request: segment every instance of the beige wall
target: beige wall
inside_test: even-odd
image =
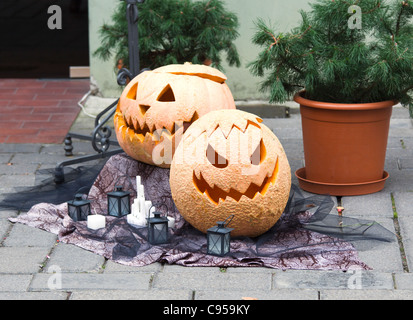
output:
[[[291,1],[271,0],[225,0],[227,9],[237,14],[240,24],[239,30],[240,36],[236,41],[236,45],[241,59],[241,68],[231,67],[224,64],[224,72],[228,78],[228,84],[236,100],[249,100],[266,99],[266,95],[261,94],[258,89],[261,79],[252,76],[246,66],[250,62],[255,59],[260,49],[250,42],[255,31],[255,27],[254,22],[257,18],[261,18],[278,27],[282,31],[287,31],[296,26],[300,18],[299,9],[308,9],[308,0],[295,0]],[[105,22],[110,22],[110,18],[114,8],[117,4],[119,0],[89,0],[89,24],[90,52],[92,53],[99,45],[98,28]],[[96,58],[91,55],[90,61],[91,73],[102,93],[106,97],[117,97],[121,91],[116,83],[116,78],[113,68],[113,61],[104,62]]]
[[[118,97],[121,92],[121,90],[116,81],[116,75],[114,71],[114,60],[103,61],[93,56],[92,54],[100,45],[100,40],[98,31],[102,24],[111,22],[111,16],[119,1],[120,0],[88,0],[89,8],[89,40],[90,62],[90,70],[91,76],[96,82],[100,90],[104,97]]]

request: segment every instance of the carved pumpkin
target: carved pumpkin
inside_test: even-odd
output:
[[[125,88],[120,98],[114,117],[116,136],[121,147],[128,155],[137,160],[162,167],[169,167],[175,150],[183,133],[191,123],[211,111],[219,109],[235,109],[235,103],[232,95],[226,83],[226,76],[216,69],[202,65],[194,65],[187,63],[182,65],[169,65],[150,71],[145,71],[133,79]]]
[[[204,233],[218,221],[224,221],[229,215],[235,215],[230,226],[235,229],[231,232],[231,236],[245,236],[254,237],[263,234],[275,224],[282,214],[289,197],[291,182],[290,166],[282,145],[272,131],[262,123],[262,119],[253,114],[237,110],[221,110],[211,112],[193,123],[184,135],[175,153],[170,172],[170,185],[173,199],[178,209],[187,222]]]

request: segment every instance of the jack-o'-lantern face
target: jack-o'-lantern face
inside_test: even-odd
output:
[[[213,68],[201,65],[183,64],[185,65],[171,65],[144,72],[133,79],[124,90],[120,98],[114,118],[116,134],[120,145],[128,155],[137,160],[163,167],[169,167],[172,160],[173,154],[183,132],[196,120],[211,111],[219,109],[235,109],[235,104],[231,93],[225,82],[226,78],[221,72]]]
[[[289,164],[282,146],[274,134],[263,124],[261,119],[252,114],[237,110],[222,110],[212,112],[195,122],[184,135],[183,139],[177,149],[171,166],[170,183],[173,198],[177,207],[184,218],[196,228],[204,232],[218,221],[223,221],[230,215],[234,215],[231,225],[233,236],[257,236],[263,233],[273,226],[281,215],[288,200],[291,183],[291,176]]]

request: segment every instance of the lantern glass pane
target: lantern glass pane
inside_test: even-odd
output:
[[[121,199],[121,216],[126,215],[130,213],[130,205],[129,196],[126,196]]]
[[[86,221],[87,219],[87,217],[90,213],[90,206],[91,205],[87,204],[80,207],[80,220],[82,221]]]
[[[118,216],[119,215],[118,208],[118,200],[117,198],[108,196],[108,206],[109,214],[112,215]]]
[[[68,212],[70,217],[74,216],[76,213],[76,208],[74,206],[70,205],[68,205]]]
[[[222,254],[221,250],[222,244],[222,238],[220,234],[210,233],[208,235],[208,253],[211,254],[216,255],[220,255]]]
[[[68,211],[69,215],[72,219],[72,220],[76,222],[77,220],[78,222],[78,212],[77,207],[76,207],[72,205],[68,205]]]
[[[230,233],[228,233],[224,235],[224,247],[223,252],[224,250],[223,254],[225,254],[229,252],[230,250]]]
[[[154,227],[154,237],[155,243],[165,243],[167,240],[167,224],[163,223],[159,223],[161,224],[155,224]]]

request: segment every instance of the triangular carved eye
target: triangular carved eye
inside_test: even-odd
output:
[[[227,167],[228,165],[228,160],[223,157],[217,153],[211,145],[208,145],[207,151],[206,152],[206,156],[208,160],[211,164],[217,168],[222,169]]]
[[[138,83],[136,83],[136,84],[132,86],[132,87],[127,94],[127,98],[134,100],[136,100],[137,96]]]
[[[260,142],[256,149],[251,156],[250,160],[252,165],[258,165],[262,163],[266,157],[266,149],[264,145],[262,138]]]
[[[174,102],[175,100],[174,92],[173,91],[170,85],[168,84],[162,91],[159,96],[158,95],[157,101],[164,102]]]

